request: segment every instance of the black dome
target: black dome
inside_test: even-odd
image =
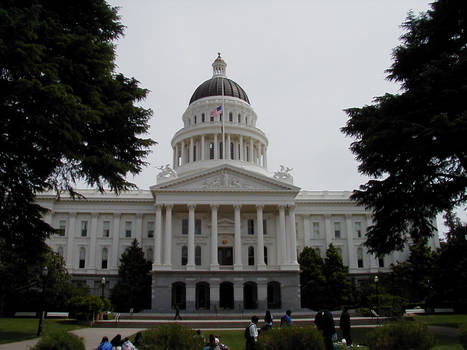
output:
[[[241,99],[250,104],[248,97],[245,91],[235,82],[227,78],[213,77],[200,85],[195,91],[192,96],[190,100],[190,104],[200,99],[205,97],[216,96],[222,96],[222,80],[224,87],[224,96],[228,96],[235,97]]]

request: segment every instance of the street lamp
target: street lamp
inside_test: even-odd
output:
[[[378,316],[377,319],[377,323],[379,323],[379,317],[380,309],[379,311],[380,305],[379,295],[378,286],[379,278],[377,275],[374,277],[374,281],[376,286],[377,302],[377,312]]]
[[[45,265],[41,273],[43,282],[42,289],[42,297],[41,299],[43,303],[43,307],[41,309],[38,328],[37,335],[39,338],[42,334],[42,330],[43,320],[45,312],[45,303],[44,303],[46,287],[46,281],[48,274],[48,269]]]
[[[106,281],[105,277],[102,277],[101,280],[101,298],[103,301],[104,297],[104,290]]]

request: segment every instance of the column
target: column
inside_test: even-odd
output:
[[[194,142],[193,137],[190,138],[189,153],[189,161],[191,164],[194,160]]]
[[[286,235],[285,214],[285,206],[281,205],[279,207],[279,245],[281,253],[280,260],[280,265],[285,265],[287,261],[286,244]]]
[[[219,158],[219,147],[218,143],[217,134],[214,134],[214,160],[218,160]]]
[[[352,216],[351,214],[347,214],[345,215],[346,225],[347,236],[348,256],[348,263],[349,269],[357,267],[355,263],[355,250],[353,244],[353,239],[352,220]]]
[[[161,212],[162,206],[159,204],[156,205],[155,228],[154,251],[154,261],[153,266],[160,266],[161,264],[161,253],[162,251],[161,246],[162,238],[161,240],[162,228],[162,214]]]
[[[217,312],[219,307],[220,291],[220,279],[218,278],[209,278],[210,296],[210,311],[215,312]]]
[[[231,160],[231,137],[230,133],[228,134],[227,135],[227,141],[225,149],[226,149],[226,158],[224,159]]]
[[[188,221],[188,253],[187,270],[194,270],[195,266],[195,244],[194,240],[195,240],[194,234],[195,224],[195,205],[193,204],[189,204],[191,205],[188,205],[189,212]]]
[[[216,205],[211,205],[211,267],[210,265],[211,270],[219,270],[218,255],[218,245],[217,218],[217,214],[218,206]]]
[[[136,238],[138,243],[142,246],[143,228],[143,225],[142,214],[137,214],[136,217],[136,229],[135,227],[136,233]]]
[[[249,154],[249,161],[250,163],[254,163],[253,154],[254,156],[253,149],[254,145],[253,142],[253,138],[250,137],[250,141]]]
[[[89,259],[89,263],[88,268],[91,269],[95,269],[96,267],[96,250],[97,230],[98,214],[96,213],[91,213],[91,221],[90,238]]]
[[[304,218],[304,234],[305,246],[311,247],[311,215],[306,215]]]
[[[266,310],[267,308],[267,285],[268,281],[267,278],[263,278],[261,277],[257,279],[257,293],[258,309],[261,310]]]
[[[179,146],[178,142],[175,146],[175,156],[174,169],[179,166],[178,162],[179,154]]]
[[[264,148],[263,161],[263,166],[266,170],[267,168],[267,148],[265,144]]]
[[[166,212],[165,235],[164,257],[164,265],[167,267],[171,267],[171,255],[172,227],[172,205],[166,205]]]
[[[297,253],[296,232],[295,211],[295,206],[291,206],[289,209],[290,225],[290,256],[290,263],[296,265],[298,265],[297,258]]]
[[[112,268],[114,269],[118,269],[119,253],[120,228],[121,213],[114,213],[113,218],[112,244]]]
[[[236,312],[240,312],[244,310],[244,305],[243,290],[244,278],[238,277],[237,278],[233,278],[234,288],[234,308]]]
[[[172,166],[174,170],[176,167],[176,153],[177,155],[176,148],[176,144],[174,148],[173,146],[173,166]]]
[[[325,231],[326,245],[325,250],[327,250],[332,241],[332,236],[331,219],[331,215],[329,214],[325,214],[325,219],[324,223],[325,227]]]
[[[244,156],[243,141],[243,137],[241,134],[239,138],[240,149],[239,160],[242,161],[244,160]]]
[[[184,139],[181,143],[181,160],[180,165],[182,166],[186,163],[185,156],[185,143]]]
[[[186,294],[186,311],[189,312],[194,312],[196,308],[196,279],[194,278],[185,278]]]
[[[73,268],[73,256],[74,238],[76,226],[76,213],[70,213],[69,216],[68,228],[67,233],[68,237],[67,246],[66,264],[68,270]]]
[[[201,156],[200,158],[201,160],[205,160],[205,135],[202,135],[201,140]]]
[[[257,244],[257,269],[259,270],[263,270],[267,267],[266,266],[264,262],[264,246],[263,225],[263,205],[258,205],[256,206],[257,210]]]
[[[242,254],[241,231],[241,206],[239,205],[234,205],[234,270],[242,270],[243,265],[242,264]]]

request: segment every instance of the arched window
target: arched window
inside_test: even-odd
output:
[[[264,261],[267,266],[268,263],[268,250],[266,246],[264,246]]]
[[[175,308],[175,304],[176,305],[182,310],[186,309],[186,287],[185,283],[181,282],[176,282],[172,284],[172,308]]]
[[[188,253],[187,246],[183,246],[181,252],[182,253],[181,256],[181,264],[183,265],[187,265],[187,261]]]
[[[255,247],[251,246],[249,247],[248,248],[248,265],[252,266],[253,265],[255,264],[254,257],[254,248]]]
[[[103,269],[107,269],[108,265],[108,250],[107,248],[103,248],[102,251],[102,255],[101,268]]]
[[[201,246],[196,246],[195,249],[195,265],[201,265]]]
[[[79,251],[79,268],[85,268],[85,265],[86,251],[84,247],[81,247]]]
[[[146,260],[150,261],[152,264],[153,260],[153,250],[152,248],[148,248],[146,252]]]

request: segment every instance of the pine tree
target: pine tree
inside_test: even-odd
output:
[[[301,302],[303,307],[306,307],[311,309],[318,310],[322,307],[325,299],[325,288],[326,280],[323,273],[323,260],[317,253],[315,250],[309,247],[305,247],[301,253],[300,253],[298,261],[300,265]]]
[[[324,260],[323,271],[326,281],[325,295],[326,305],[327,308],[332,309],[338,308],[342,306],[351,304],[353,300],[351,286],[351,282],[347,279],[348,273],[348,267],[343,265],[343,261],[336,248],[331,243],[326,252],[326,257]]]

